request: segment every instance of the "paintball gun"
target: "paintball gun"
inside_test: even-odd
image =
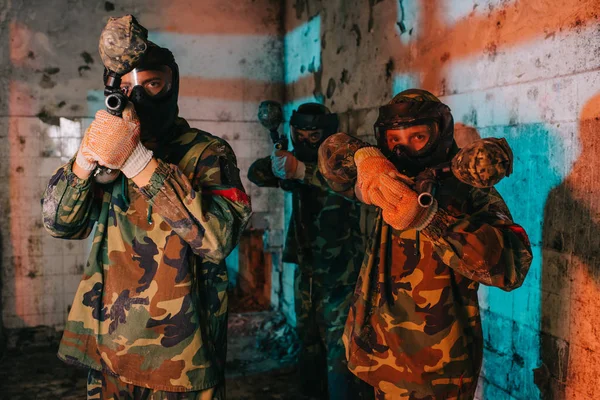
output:
[[[106,108],[109,113],[120,117],[129,100],[121,90],[121,77],[136,68],[147,48],[147,39],[148,33],[146,29],[140,25],[132,15],[127,15],[119,18],[110,18],[101,34],[99,44],[99,54],[106,69],[105,76],[105,86],[104,91]],[[109,183],[115,180],[118,175],[119,171],[99,166],[94,173],[94,179],[100,183]]]
[[[426,169],[415,178],[415,189],[419,195],[418,200],[420,205],[425,208],[430,207],[433,203],[435,193],[440,181],[452,176],[456,177],[459,181],[478,188],[487,188],[493,186],[506,176],[511,175],[513,156],[512,151],[505,139],[486,138],[474,141],[460,150],[451,161]],[[344,133],[338,133],[326,139],[319,149],[319,157],[318,168],[322,175],[329,181],[331,186],[347,188],[354,184],[357,172],[354,162],[354,154],[358,149],[371,145]]]
[[[259,105],[258,114],[258,118],[262,126],[263,126],[269,130],[272,141],[276,150],[288,150],[288,142],[285,136],[279,134],[278,129],[279,125],[283,122],[283,115],[280,103],[274,101],[268,100],[263,102]]]

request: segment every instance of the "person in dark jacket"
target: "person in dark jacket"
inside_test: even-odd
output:
[[[321,104],[308,103],[300,106],[293,114],[290,120],[292,151],[275,150],[271,156],[255,161],[249,169],[248,177],[251,182],[264,187],[279,187],[292,193],[292,210],[284,252],[283,262],[298,264],[295,279],[295,305],[297,324],[297,332],[301,342],[298,368],[302,387],[306,394],[323,399],[347,399],[372,398],[372,391],[348,370],[342,340],[342,334],[350,302],[364,253],[364,243],[359,224],[360,214],[360,203],[344,198],[331,190],[319,172],[317,166],[318,147],[328,137],[336,132],[338,127],[338,117]]]

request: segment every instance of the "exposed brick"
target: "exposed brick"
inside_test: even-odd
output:
[[[570,316],[573,311],[572,309],[574,302],[569,302],[569,296],[563,296],[560,294],[553,293],[542,290],[541,295],[542,296],[541,301],[544,306],[541,314],[541,330],[545,333],[567,340],[569,339],[571,330],[573,329],[572,325],[567,321],[571,320]]]
[[[498,314],[497,314],[490,311],[482,313],[482,321],[484,336],[484,346],[489,349],[494,353],[505,355],[507,356],[511,354],[513,345],[512,340],[512,328],[513,322],[509,319],[505,318]]]
[[[587,396],[590,399],[596,398],[598,391],[598,375],[597,373],[600,369],[600,355],[596,352],[590,350],[576,345],[571,345],[569,351],[568,386]]]
[[[560,398],[561,399],[574,400],[588,400],[591,398],[586,394],[582,393],[579,389],[579,388],[572,386],[567,386],[565,389],[565,396]]]
[[[572,346],[567,342],[561,339],[542,332],[540,333],[540,349],[541,359],[548,369],[550,376],[561,382],[567,382],[569,370],[570,369],[569,360],[572,355]]]
[[[600,355],[600,305],[597,301],[593,303],[586,303],[575,300],[570,303],[571,309],[571,317],[569,321],[571,335],[570,336],[570,343],[588,349],[596,354]]]
[[[482,399],[490,399],[509,400],[510,396],[508,392],[504,389],[494,384],[495,381],[490,381],[486,379],[486,381],[484,384],[483,394]]]
[[[514,297],[513,293],[507,292],[497,288],[489,288],[488,295],[488,302],[490,306],[490,311],[503,317],[508,319],[512,318],[513,314],[513,309]],[[518,305],[520,308],[521,304]]]

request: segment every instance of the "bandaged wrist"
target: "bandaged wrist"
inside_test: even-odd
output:
[[[82,153],[80,149],[77,153],[76,157],[75,162],[80,168],[86,171],[90,171],[94,170],[97,166],[97,162],[90,162]]]
[[[153,156],[153,152],[145,147],[139,142],[129,157],[121,168],[121,170],[127,178],[132,178],[139,174],[148,164],[151,160]]]

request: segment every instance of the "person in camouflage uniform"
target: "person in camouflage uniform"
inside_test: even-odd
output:
[[[72,305],[57,355],[65,362],[89,369],[87,399],[224,399],[224,372],[227,330],[227,272],[224,259],[237,244],[251,214],[251,206],[240,180],[234,152],[225,141],[204,131],[192,128],[177,113],[179,78],[177,65],[170,51],[150,43],[141,65],[123,77],[121,88],[131,101],[120,118],[100,110],[86,132],[76,157],[55,172],[43,196],[43,222],[52,236],[67,239],[85,239],[96,225],[91,251]],[[100,184],[90,175],[98,164],[122,171],[113,183]]]
[[[343,335],[349,370],[374,387],[377,399],[473,399],[482,360],[483,342],[477,292],[480,284],[495,286],[507,291],[515,289],[523,283],[532,259],[530,244],[524,229],[514,223],[507,207],[495,188],[477,188],[485,181],[491,181],[510,172],[501,170],[506,157],[511,158],[510,149],[501,142],[491,142],[492,151],[500,154],[500,164],[482,166],[462,159],[454,165],[471,165],[478,170],[471,174],[472,186],[451,177],[441,182],[430,207],[419,207],[416,191],[424,170],[451,160],[458,150],[453,137],[453,120],[449,108],[429,92],[413,89],[398,94],[388,105],[381,107],[375,127],[378,146],[372,147],[339,137],[331,137],[332,143],[324,143],[319,151],[319,163],[327,181],[345,181],[354,174],[356,199],[379,207],[379,214],[369,242]],[[465,152],[464,156],[481,153],[479,145]],[[354,163],[350,162],[344,149],[352,151]],[[488,179],[478,175],[479,171],[490,175]]]
[[[302,387],[306,394],[325,399],[345,399],[372,398],[372,391],[348,371],[341,339],[350,301],[364,254],[364,245],[360,227],[360,203],[349,200],[331,191],[318,171],[316,162],[318,146],[330,135],[337,131],[338,117],[320,104],[306,103],[293,112],[290,123],[294,151],[275,150],[271,156],[255,161],[249,169],[248,179],[260,187],[279,187],[292,193],[292,211],[284,251],[283,262],[299,264],[295,278],[295,307],[298,333],[301,343],[298,369]]]

